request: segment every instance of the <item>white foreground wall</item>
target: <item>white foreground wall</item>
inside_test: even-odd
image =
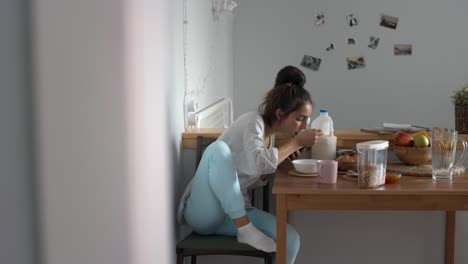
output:
[[[31,139],[32,133],[30,98],[30,92],[28,70],[28,44],[27,25],[28,17],[26,1],[20,0],[6,0],[0,2],[0,62],[0,166],[1,170],[0,183],[0,262],[4,263],[27,264],[35,264],[36,254],[36,238],[34,204],[34,177],[32,163],[32,146]]]
[[[170,13],[174,11],[172,1],[121,0],[117,1],[64,1],[40,0],[34,2],[33,17],[36,108],[38,153],[41,244],[42,263],[51,264],[80,264],[84,263],[119,264],[172,263],[173,255],[172,225],[170,216],[172,191],[170,187],[171,171],[168,166],[169,158],[166,107],[166,93],[172,81],[172,69],[166,65],[170,64],[171,39],[164,38],[171,32]]]

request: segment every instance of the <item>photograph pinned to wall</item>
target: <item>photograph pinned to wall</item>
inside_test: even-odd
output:
[[[376,49],[379,43],[380,38],[378,38],[374,36],[370,36],[369,39],[369,43],[368,47],[374,49]]]
[[[346,16],[346,19],[349,27],[353,27],[358,25],[358,21],[356,15],[353,13],[351,13]]]
[[[356,40],[353,38],[347,38],[347,44],[350,45],[356,45]]]
[[[318,71],[322,60],[321,58],[317,58],[309,55],[304,55],[304,56],[300,65],[304,67],[308,68],[314,71]]]
[[[326,51],[330,51],[335,49],[335,47],[333,43],[329,43],[331,44],[326,48]]]
[[[397,29],[396,28],[398,24],[398,20],[400,20],[396,17],[391,16],[383,14],[381,15],[380,26],[381,26],[393,29]]]
[[[323,12],[318,12],[314,14],[314,21],[316,26],[319,26],[325,23],[325,17]]]
[[[412,44],[395,44],[394,47],[394,55],[397,56],[411,56],[412,54]]]
[[[357,56],[355,57],[350,57],[346,58],[347,64],[348,71],[349,70],[358,69],[366,67],[364,57],[362,56]]]

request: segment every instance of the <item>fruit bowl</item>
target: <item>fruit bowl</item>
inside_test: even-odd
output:
[[[400,160],[406,164],[411,165],[415,165],[430,164],[431,162],[431,147],[408,147],[394,146],[394,151],[396,155]]]

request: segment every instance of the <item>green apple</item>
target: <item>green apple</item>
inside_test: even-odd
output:
[[[425,135],[419,134],[421,135],[417,135],[414,139],[413,146],[416,147],[428,147],[430,143],[429,139]]]

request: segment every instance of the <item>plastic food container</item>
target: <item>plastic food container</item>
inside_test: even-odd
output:
[[[385,184],[386,169],[387,159],[387,153],[389,142],[385,140],[375,140],[373,141],[362,142],[357,144],[356,143],[356,147],[358,155],[357,170],[358,176],[358,184],[360,188],[375,188],[381,186]]]

